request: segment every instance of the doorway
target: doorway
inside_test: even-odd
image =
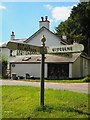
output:
[[[61,79],[68,79],[69,77],[69,64],[67,63],[62,64],[60,63],[49,63],[48,66],[48,79],[58,79],[56,80]]]

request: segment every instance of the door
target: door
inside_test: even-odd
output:
[[[48,79],[68,79],[69,77],[69,64],[67,63],[62,63],[64,64],[58,63],[49,63],[48,66]]]

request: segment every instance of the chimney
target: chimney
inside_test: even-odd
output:
[[[41,17],[41,20],[44,21],[44,19],[45,18]]]
[[[78,44],[76,40],[74,40],[73,43],[73,45]]]
[[[49,29],[49,25],[50,21],[48,20],[48,16],[45,16],[45,20],[44,17],[41,17],[41,21],[39,21],[39,28],[46,27],[48,29]]]
[[[15,38],[14,32],[12,30],[11,39],[12,40],[16,39]]]
[[[48,16],[45,16],[45,21],[48,21]]]
[[[62,38],[63,40],[67,40],[67,37],[65,33],[63,32]]]

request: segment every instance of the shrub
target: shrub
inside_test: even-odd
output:
[[[84,79],[83,77],[83,82],[90,82],[90,77],[85,77]]]
[[[8,62],[6,56],[1,54],[0,55],[0,77],[5,78],[7,78],[7,66]]]

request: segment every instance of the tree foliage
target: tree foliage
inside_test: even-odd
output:
[[[7,61],[8,63],[6,56],[1,54],[0,55],[0,75],[2,78],[6,78],[7,77],[6,73],[7,75]]]
[[[83,2],[79,4],[75,7],[76,6],[74,6],[71,13],[70,17],[65,21],[60,23],[58,26],[57,28],[56,26],[56,34],[62,36],[64,32],[67,36],[67,41],[70,45],[71,44],[75,41],[78,41],[76,42],[84,44],[85,48],[85,52],[88,53],[89,57],[90,55],[90,43],[89,45],[90,41],[90,2]]]
[[[0,55],[0,62],[7,62],[7,57],[5,55],[1,54]]]

